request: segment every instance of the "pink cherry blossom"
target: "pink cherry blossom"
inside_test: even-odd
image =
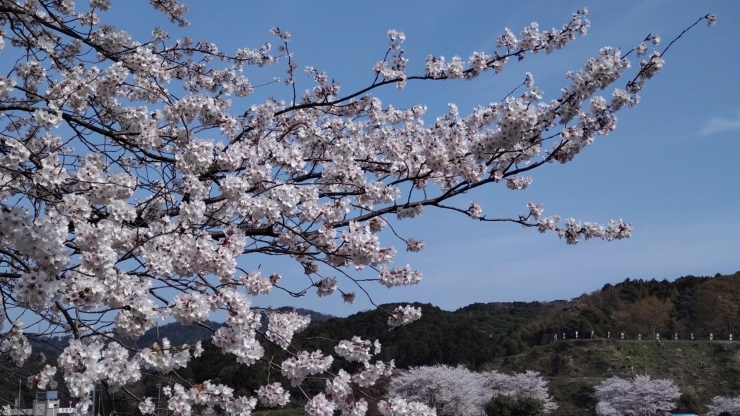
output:
[[[294,58],[291,32],[273,27],[271,41],[227,51],[212,43],[187,37],[186,5],[177,0],[149,0],[151,7],[178,28],[150,28],[140,39],[112,24],[113,0],[72,1],[39,0],[3,3],[0,46],[8,64],[0,78],[0,111],[9,122],[0,127],[0,257],[3,261],[1,325],[10,329],[0,336],[0,357],[20,367],[33,351],[18,311],[27,321],[72,338],[56,362],[25,378],[39,389],[49,385],[58,370],[82,412],[89,406],[94,385],[104,382],[112,391],[132,385],[147,374],[174,372],[204,352],[201,344],[174,346],[164,337],[151,346],[133,342],[168,317],[186,325],[204,325],[215,311],[227,313],[226,325],[214,331],[211,342],[243,364],[273,366],[298,387],[308,375],[326,378],[326,391],[307,398],[306,411],[313,415],[364,415],[369,405],[349,392],[391,375],[395,364],[372,360],[381,345],[357,337],[340,341],[333,350],[339,358],[364,364],[354,373],[329,374],[335,356],[296,350],[291,341],[311,320],[294,312],[279,312],[254,306],[251,297],[266,297],[279,290],[297,296],[331,297],[337,291],[348,304],[372,292],[367,280],[390,288],[421,283],[422,270],[392,265],[397,253],[394,237],[411,253],[424,251],[424,241],[396,233],[392,221],[415,219],[434,209],[465,215],[480,222],[514,222],[526,228],[560,236],[568,245],[591,239],[611,241],[631,237],[632,225],[621,220],[599,223],[558,216],[543,217],[544,205],[531,202],[517,216],[489,217],[478,202],[460,201],[461,195],[482,186],[524,190],[532,184],[531,171],[551,162],[567,163],[617,126],[617,112],[638,105],[640,94],[667,62],[657,35],[635,40],[639,63],[633,67],[628,53],[606,47],[567,75],[564,87],[546,99],[529,72],[519,87],[525,90],[465,112],[452,103],[440,114],[429,116],[425,104],[398,107],[381,101],[375,94],[382,88],[460,80],[472,81],[486,73],[493,76],[534,54],[550,54],[571,44],[591,27],[586,9],[576,11],[559,27],[542,31],[537,23],[496,32],[492,50],[429,57],[417,64],[407,58],[405,32],[389,29],[386,51],[367,72],[368,84],[356,91],[345,91],[340,82],[315,66],[306,66],[304,78]],[[124,390],[146,415],[165,409],[175,415],[190,416],[195,409],[246,416],[258,405],[284,406],[289,398],[281,384],[265,384],[252,395],[235,396],[231,387],[207,381],[191,387],[176,383],[163,389],[160,401]],[[436,411],[421,403],[393,397],[378,404],[382,415],[433,415]],[[259,255],[279,256],[298,265],[298,276],[261,270],[256,260],[249,272],[239,267]],[[421,309],[403,304],[387,312],[390,327],[410,324],[421,318]],[[543,380],[529,373],[509,380],[521,391],[543,393]],[[285,97],[254,94],[262,82],[249,79],[254,74],[285,89]],[[264,343],[274,343],[291,356],[280,364],[265,357]],[[371,279],[354,278],[359,270],[373,270]],[[708,14],[700,19],[712,26],[717,18]],[[301,92],[295,88],[300,82],[310,86]]]

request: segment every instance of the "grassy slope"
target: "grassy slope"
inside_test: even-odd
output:
[[[737,395],[740,390],[740,342],[668,341],[660,343],[652,341],[631,341],[582,340],[554,343],[544,346],[532,348],[523,354],[495,359],[486,366],[488,370],[498,370],[506,372],[539,371],[549,379],[553,394],[560,407],[554,415],[593,415],[593,387],[604,379],[615,375],[626,378],[637,373],[646,373],[655,378],[670,378],[675,381],[683,393],[691,393],[697,396],[701,403],[707,404],[715,395]]]

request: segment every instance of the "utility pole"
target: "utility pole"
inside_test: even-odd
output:
[[[158,397],[156,406],[157,414],[156,416],[159,416],[160,412],[160,408],[161,392],[161,383],[160,381],[157,385],[158,389]]]

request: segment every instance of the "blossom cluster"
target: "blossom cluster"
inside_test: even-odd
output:
[[[296,356],[283,361],[281,366],[282,374],[290,380],[292,386],[300,385],[305,378],[309,375],[322,373],[330,367],[334,359],[332,356],[324,356],[320,350],[312,352],[302,351]]]
[[[379,412],[384,416],[436,416],[436,411],[433,409],[422,403],[416,402],[408,402],[401,398],[392,398],[388,400],[383,400],[379,402],[378,407]]]
[[[285,391],[281,384],[276,382],[268,385],[261,386],[256,392],[262,405],[269,407],[285,406],[289,400],[289,393]]]
[[[2,342],[0,342],[0,351],[4,356],[8,356],[13,363],[18,366],[22,366],[25,361],[31,355],[32,351],[30,343],[25,335],[20,321],[14,321],[11,329],[7,335],[3,337]]]
[[[354,336],[351,341],[344,340],[339,342],[339,343],[335,348],[335,352],[341,357],[350,361],[365,362],[371,360],[371,346],[373,346],[374,350],[373,354],[377,354],[380,352],[381,346],[378,340],[373,343],[367,340],[362,340],[360,337]]]
[[[178,348],[172,347],[167,339],[163,338],[161,343],[143,349],[132,356],[128,350],[118,343],[114,342],[109,342],[105,344],[100,340],[86,341],[74,340],[70,341],[70,345],[59,356],[58,363],[64,374],[64,378],[68,388],[75,397],[81,397],[92,391],[94,385],[104,380],[113,391],[138,381],[141,377],[141,368],[151,368],[163,373],[186,366],[191,357],[199,357],[203,350],[199,342],[194,346],[184,345]],[[48,367],[33,378],[35,383],[40,383],[46,380],[56,372],[55,367]]]
[[[268,324],[266,338],[285,349],[290,345],[294,333],[298,332],[306,328],[310,322],[310,317],[300,315],[295,312],[281,313],[273,312],[268,315]]]
[[[34,388],[45,389],[49,386],[51,388],[56,388],[57,383],[53,378],[57,372],[57,368],[47,364],[37,373],[28,377],[28,384]]]
[[[227,415],[234,416],[250,415],[257,405],[257,397],[234,396],[234,391],[231,387],[206,381],[188,389],[177,383],[172,388],[167,386],[162,389],[162,393],[167,397],[167,409],[175,415],[180,416],[189,416],[193,414],[193,406],[202,406],[209,408],[220,407]],[[154,409],[151,402],[144,402],[138,405],[143,414],[151,414]]]
[[[417,320],[421,318],[421,307],[413,307],[408,305],[406,306],[399,306],[395,308],[391,315],[388,319],[388,326],[394,327],[408,324]]]

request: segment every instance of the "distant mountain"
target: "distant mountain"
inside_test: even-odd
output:
[[[226,324],[207,320],[199,324],[184,325],[177,322],[170,323],[150,329],[141,336],[135,340],[136,345],[143,347],[153,345],[159,339],[167,338],[172,345],[193,344],[208,338],[220,327],[226,326]],[[30,338],[34,349],[39,348],[48,356],[55,359],[58,353],[68,345],[69,337],[44,337],[42,338]],[[301,315],[309,316],[312,322],[319,322],[334,318],[334,316],[302,308],[281,307],[273,310],[282,313],[294,311]],[[266,326],[268,322],[267,314],[262,313],[262,325]]]
[[[301,315],[310,316],[312,322],[322,322],[331,319],[336,318],[335,316],[318,312],[308,309],[303,308],[281,307],[281,308],[274,309],[279,312],[285,312],[294,311]]]
[[[145,334],[136,340],[136,344],[140,346],[149,346],[155,343],[157,339],[167,338],[172,345],[193,344],[208,338],[218,329],[227,324],[211,321],[204,321],[201,326],[196,324],[184,325],[176,322],[167,324],[159,327],[148,330]],[[294,311],[300,315],[309,316],[312,322],[319,322],[334,318],[334,316],[318,312],[308,309],[300,308],[283,307],[274,309],[275,312],[285,313],[290,311]],[[268,319],[267,314],[262,313],[262,326],[266,327],[268,323]]]

